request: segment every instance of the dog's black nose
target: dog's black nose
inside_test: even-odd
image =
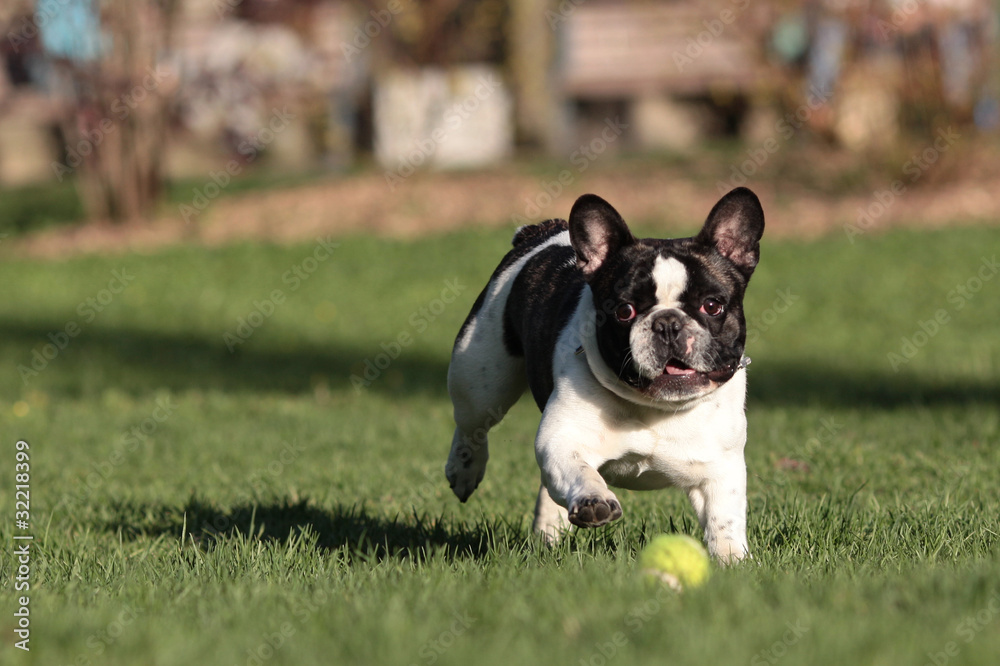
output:
[[[652,329],[655,334],[667,342],[673,341],[679,334],[683,326],[683,314],[677,310],[666,310],[658,315],[657,314],[652,323]]]

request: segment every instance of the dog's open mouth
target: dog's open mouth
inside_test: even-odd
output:
[[[744,367],[743,363],[733,363],[708,371],[698,371],[680,359],[672,358],[667,361],[661,374],[655,383],[679,385],[677,383],[696,383],[707,382],[724,383],[730,379],[740,367]]]
[[[673,393],[685,394],[699,391],[711,385],[710,373],[697,370],[684,361],[676,358],[670,358],[664,365],[661,374],[653,380],[647,390],[657,394],[666,391]]]
[[[693,376],[699,372],[692,368],[682,361],[675,359],[670,359],[665,366],[664,373],[665,374],[673,376]]]
[[[639,390],[645,393],[662,400],[665,393],[680,396],[687,394],[693,395],[712,387],[721,385],[729,381],[739,369],[746,367],[749,363],[749,358],[743,356],[740,361],[726,364],[719,367],[704,371],[694,368],[686,362],[676,357],[669,358],[663,366],[661,373]]]

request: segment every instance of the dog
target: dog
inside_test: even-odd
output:
[[[534,446],[542,478],[535,508],[534,530],[553,542],[570,526],[597,527],[622,517],[622,505],[608,486],[637,490],[677,486],[686,492],[701,525],[710,555],[725,563],[749,557],[746,529],[746,378],[744,294],[759,257],[765,217],[757,196],[748,188],[736,188],[720,199],[695,237],[675,239],[637,239],[616,210],[602,198],[589,193],[576,200],[567,221],[558,219],[518,228],[509,250],[476,300],[455,341],[447,376],[456,427],[445,471],[452,490],[464,504],[483,479],[488,459],[488,432],[529,388],[542,414]]]

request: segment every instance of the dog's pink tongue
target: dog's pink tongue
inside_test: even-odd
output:
[[[691,368],[683,367],[670,363],[668,363],[665,368],[665,372],[670,375],[685,376],[695,374],[695,370]]]

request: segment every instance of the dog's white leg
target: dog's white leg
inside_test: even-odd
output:
[[[575,477],[568,482],[569,492],[565,495],[569,523],[581,527],[597,527],[616,520],[622,516],[622,509],[619,501],[595,468],[585,464],[577,466]]]
[[[572,527],[569,521],[567,509],[556,503],[549,494],[544,482],[541,482],[535,509],[535,516],[533,528],[535,532],[541,534],[548,543],[556,543],[563,533]]]
[[[746,469],[742,457],[737,460],[729,461],[725,467],[696,487],[689,489],[688,495],[705,534],[705,540],[711,555],[723,563],[732,563],[750,556],[746,531]]]
[[[542,471],[543,483],[551,500],[566,508],[568,522],[579,527],[596,527],[620,518],[622,514],[621,504],[596,469],[607,459],[600,454],[601,439],[595,433],[588,431],[572,408],[565,410],[566,403],[554,395],[544,413],[536,441],[536,458]]]
[[[502,345],[502,331],[486,326],[473,326],[467,334],[456,343],[449,368],[448,387],[453,404],[456,427],[445,471],[452,489],[461,501],[465,502],[483,479],[488,459],[488,432],[496,425],[527,388],[523,358],[511,356]]]

